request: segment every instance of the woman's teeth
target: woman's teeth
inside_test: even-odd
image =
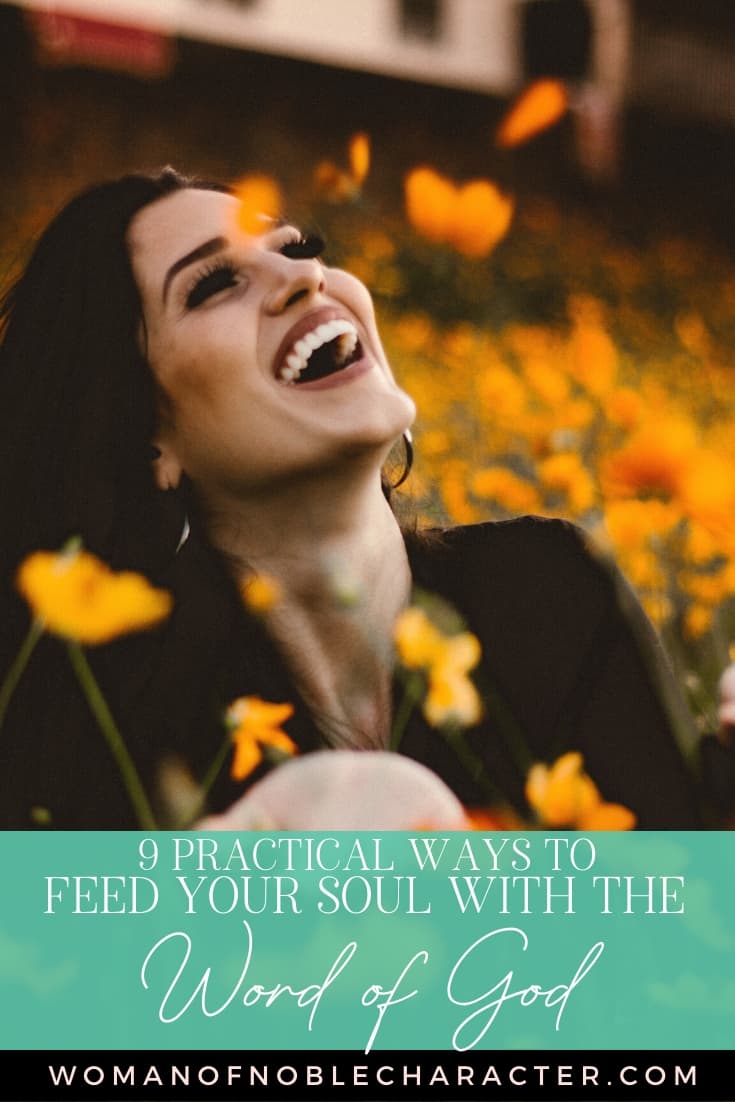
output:
[[[321,370],[320,375],[328,374],[345,366],[355,351],[358,341],[358,336],[355,326],[345,319],[337,319],[320,325],[300,338],[294,345],[277,372],[278,379],[289,384],[296,383],[307,368],[314,353],[329,343],[334,342],[329,370]]]

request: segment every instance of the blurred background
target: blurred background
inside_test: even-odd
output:
[[[411,508],[429,522],[469,522],[530,512],[569,516],[585,527],[595,548],[619,561],[661,631],[703,731],[714,728],[714,686],[731,648],[735,586],[735,257],[732,178],[735,167],[735,5],[719,0],[134,0],[18,0],[0,3],[0,276],[10,278],[39,228],[73,191],[110,175],[171,164],[182,171],[235,182],[258,172],[279,184],[287,214],[319,229],[329,240],[329,259],[350,265],[374,290],[387,348],[400,377],[418,400],[417,467],[408,488]]]

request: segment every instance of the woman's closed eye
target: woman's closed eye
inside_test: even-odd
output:
[[[194,284],[186,295],[186,309],[194,309],[219,292],[236,285],[237,281],[237,272],[234,266],[227,262],[220,262],[199,273]]]
[[[235,265],[227,260],[219,260],[206,267],[197,274],[193,284],[185,295],[185,305],[188,310],[194,310],[216,294],[242,283],[242,276]],[[303,235],[294,230],[295,236],[276,248],[278,252],[290,259],[316,259],[324,250],[324,242],[322,238],[314,234]]]

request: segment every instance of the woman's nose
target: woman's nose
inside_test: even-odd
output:
[[[324,270],[316,259],[290,259],[277,254],[271,254],[269,258],[272,265],[272,286],[265,298],[264,305],[266,313],[276,315],[281,313],[294,303],[322,292],[325,287]]]

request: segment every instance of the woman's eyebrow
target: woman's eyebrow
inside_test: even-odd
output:
[[[207,241],[173,263],[166,273],[163,284],[162,298],[165,305],[167,295],[171,282],[178,273],[186,267],[195,262],[223,249],[227,246],[227,239],[221,235]]]

